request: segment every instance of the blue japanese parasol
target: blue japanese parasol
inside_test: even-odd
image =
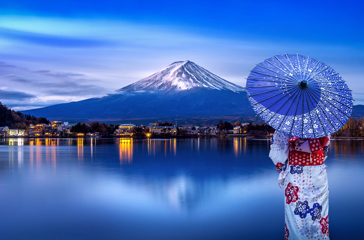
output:
[[[351,92],[346,83],[332,68],[321,62],[311,58],[296,54],[285,54],[272,57],[258,64],[251,72],[247,80],[246,88],[251,105],[257,114],[268,124],[277,130],[288,135],[303,138],[315,138],[326,136],[339,130],[347,121],[350,117],[352,112],[353,100]]]

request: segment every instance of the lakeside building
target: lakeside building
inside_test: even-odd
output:
[[[47,125],[43,123],[44,124],[38,124],[34,126],[35,125],[30,124],[28,134],[30,136],[38,137],[39,136],[52,136],[54,132],[55,134],[57,131],[58,130],[52,131],[52,125]]]
[[[2,137],[6,137],[9,129],[8,128],[7,126],[3,127],[0,127],[0,136]]]
[[[25,134],[25,130],[23,129],[8,129],[7,136],[15,136],[13,137],[18,136],[24,136]]]
[[[63,125],[61,121],[53,121],[51,122],[52,130],[52,131],[56,133],[58,131],[59,127],[61,127]]]
[[[209,135],[213,135],[214,136],[220,134],[220,129],[219,129],[216,127],[209,127],[208,132]]]
[[[133,135],[133,131],[136,127],[136,125],[132,124],[123,124],[119,125],[118,129],[115,130],[114,135],[117,136],[131,136]]]
[[[36,125],[30,124],[29,129],[29,136],[43,136],[45,132],[45,125],[47,124],[38,124]]]
[[[97,137],[97,139],[100,135],[99,132],[96,132],[92,133],[90,132],[85,135],[88,137]]]
[[[241,126],[235,126],[233,130],[233,133],[236,134],[241,134],[242,132],[242,130]]]
[[[57,136],[60,136],[58,135],[62,133],[66,134],[70,134],[71,124],[70,126],[68,122],[63,122],[62,124],[58,126],[57,131]]]
[[[166,134],[177,135],[177,127],[175,126],[149,126],[149,132],[153,134],[161,135]]]
[[[37,125],[30,124],[28,134],[30,137],[51,136],[59,136],[61,132],[67,132],[69,133],[71,126],[67,123],[63,123],[59,121],[52,121],[49,125],[45,124],[35,124]]]
[[[201,131],[199,126],[187,125],[182,125],[178,128],[183,131],[185,135],[200,135],[200,133],[203,133],[203,129],[201,129]]]

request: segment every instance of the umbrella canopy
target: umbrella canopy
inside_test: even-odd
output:
[[[247,80],[246,88],[251,105],[257,114],[268,124],[277,130],[292,136],[303,138],[315,138],[326,136],[339,130],[347,121],[350,117],[352,112],[353,100],[351,91],[338,73],[326,64],[311,58],[296,54],[285,54],[272,57],[257,65],[251,72]]]

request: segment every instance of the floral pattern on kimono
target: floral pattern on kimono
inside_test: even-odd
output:
[[[294,165],[290,166],[291,170],[290,168],[290,173],[293,174],[301,174],[303,171],[303,166],[297,165]]]
[[[328,216],[325,216],[327,217],[321,219],[320,222],[321,227],[322,225],[322,233],[328,236],[329,236],[329,227]]]
[[[287,227],[287,224],[285,224],[285,240],[288,240],[289,236],[289,231]]]
[[[312,216],[312,220],[314,221],[318,219],[321,219],[321,215],[322,207],[319,203],[315,203],[312,208],[311,210],[310,208],[310,215]]]
[[[302,218],[305,218],[308,212],[309,214],[310,210],[310,209],[308,205],[308,201],[304,201],[304,202],[299,201],[296,203],[296,207],[294,211],[294,214],[298,215]]]
[[[286,202],[288,204],[292,202],[296,202],[298,199],[298,194],[299,188],[297,186],[293,186],[292,183],[289,183],[286,188],[285,190]]]

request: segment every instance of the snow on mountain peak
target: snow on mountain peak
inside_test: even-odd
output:
[[[166,91],[175,90],[179,91],[191,89],[196,87],[212,89],[219,90],[230,90],[235,92],[239,92],[244,91],[244,88],[232,83],[227,81],[203,68],[193,62],[188,60],[184,61],[178,61],[171,64],[165,68],[158,72],[146,78],[142,79],[119,90],[120,91],[139,91],[143,90],[160,91]]]

